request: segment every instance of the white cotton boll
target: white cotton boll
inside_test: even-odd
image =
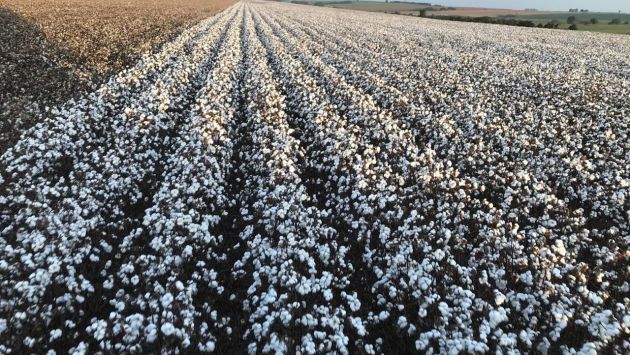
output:
[[[62,330],[60,329],[53,329],[50,333],[49,341],[51,341],[51,342],[60,337],[61,337],[62,334]]]
[[[502,293],[499,291],[495,291],[495,304],[499,306],[505,303],[506,299],[506,296]]]
[[[176,329],[171,322],[167,322],[163,324],[162,324],[161,328],[160,328],[163,334],[167,336],[169,336],[175,333]]]
[[[620,324],[616,321],[611,319],[612,317],[612,312],[609,310],[605,310],[594,314],[591,319],[591,322],[588,327],[589,332],[594,336],[602,339],[607,340],[619,334],[621,330]]]
[[[152,343],[156,340],[158,335],[157,331],[157,327],[153,324],[149,324],[144,330],[144,335],[145,333],[146,340],[148,343]]]
[[[422,290],[424,291],[428,289],[432,282],[432,281],[430,278],[426,277],[421,277],[418,282],[421,289]]]
[[[27,338],[26,336],[22,342],[24,345],[30,348],[35,344],[35,339],[34,339],[31,337],[27,336]]]
[[[563,241],[558,239],[558,240],[555,241],[554,246],[554,251],[559,255],[564,257],[565,256],[567,252],[564,245]]]
[[[379,314],[379,319],[382,321],[386,320],[389,316],[389,312],[385,311],[381,311]]]
[[[535,334],[533,332],[529,332],[525,330],[523,330],[519,333],[519,337],[527,346],[531,347],[534,339],[535,338]]]
[[[170,307],[171,304],[174,298],[173,298],[172,294],[168,293],[166,293],[161,297],[160,301],[163,307],[166,308]]]
[[[362,321],[361,318],[355,317],[351,317],[350,320],[355,329],[356,329],[357,333],[360,337],[364,337],[367,333]]]
[[[88,327],[93,333],[94,338],[98,341],[102,340],[105,336],[107,327],[107,322],[104,320],[99,320],[95,322],[97,323],[93,323]]]
[[[433,254],[435,258],[437,261],[441,261],[445,256],[446,255],[444,251],[441,249],[436,249]]]
[[[450,240],[450,239],[452,235],[452,233],[450,229],[446,229],[446,228],[442,230],[444,237],[446,240]]]
[[[206,351],[211,352],[213,352],[215,349],[215,342],[211,341],[207,341],[209,342],[206,342],[205,347]]]
[[[501,346],[511,348],[517,345],[517,339],[515,336],[511,336],[507,334],[502,334],[500,338],[499,343]]]
[[[398,324],[399,328],[403,329],[406,328],[407,324],[408,324],[407,321],[406,317],[402,316],[400,316],[398,320]]]
[[[301,295],[305,295],[310,293],[311,291],[310,285],[308,283],[300,282],[301,283],[297,285],[297,290]]]
[[[578,352],[579,355],[597,355],[598,353],[598,349],[596,345],[592,342],[586,342]]]
[[[333,295],[331,291],[329,289],[325,289],[323,293],[324,299],[327,301],[331,301],[333,299]]]
[[[80,342],[75,348],[71,348],[70,353],[73,355],[84,355],[86,354],[88,349],[88,345],[84,342]]]
[[[518,276],[520,281],[526,284],[531,286],[533,283],[533,277],[531,271],[526,271],[525,273],[521,274]]]
[[[594,292],[588,292],[588,298],[589,300],[592,304],[597,305],[603,304],[604,300],[598,295]]]
[[[501,307],[500,306],[497,310],[493,310],[489,312],[489,323],[491,328],[493,329],[498,325],[508,320],[508,318],[505,309]]]
[[[183,256],[187,257],[191,257],[193,254],[193,250],[192,246],[188,245],[184,248],[183,252]]]
[[[285,310],[280,313],[280,319],[284,325],[288,325],[290,321],[292,318],[291,314]]]
[[[312,341],[310,337],[308,338],[305,337],[302,342],[302,348],[306,354],[315,354],[316,352],[316,346],[314,342]]]

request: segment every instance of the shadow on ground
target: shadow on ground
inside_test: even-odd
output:
[[[46,107],[60,104],[82,92],[88,87],[88,81],[80,78],[76,69],[76,59],[72,58],[69,53],[47,39],[45,35],[33,23],[9,9],[0,6],[0,154],[2,154],[18,140],[21,133],[36,123],[40,114]]]

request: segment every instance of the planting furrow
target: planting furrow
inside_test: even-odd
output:
[[[347,306],[342,299],[343,290],[347,284],[344,257],[345,250],[337,247],[335,230],[323,222],[328,212],[315,207],[300,177],[301,173],[296,163],[301,152],[298,142],[292,136],[284,110],[283,98],[276,89],[277,85],[266,62],[266,53],[254,29],[252,15],[248,13],[244,26],[243,41],[246,61],[242,95],[246,101],[241,133],[247,137],[241,148],[241,159],[245,164],[240,168],[244,181],[241,210],[243,227],[241,235],[245,248],[241,259],[234,264],[233,273],[235,278],[246,280],[247,289],[241,304],[248,316],[248,325],[243,335],[248,344],[248,352],[294,352],[311,353],[326,351],[346,352],[347,337],[344,333],[344,318]]]

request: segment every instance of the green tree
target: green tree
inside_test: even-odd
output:
[[[621,20],[617,18],[616,19],[612,19],[609,24],[613,25],[620,24],[621,24]]]
[[[596,18],[591,18],[590,21],[591,24],[598,24],[599,22],[600,21]]]
[[[576,20],[576,17],[574,16],[569,16],[567,19],[567,23],[570,24],[575,24]]]
[[[569,27],[569,30],[578,30],[578,28],[576,24],[575,23],[573,24]]]

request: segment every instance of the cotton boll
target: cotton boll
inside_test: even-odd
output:
[[[494,310],[490,311],[489,316],[489,323],[491,328],[493,328],[502,323],[508,320],[506,313],[504,308],[500,307],[496,310]]]
[[[148,343],[152,343],[156,340],[158,335],[156,326],[153,324],[149,324],[144,330],[144,334]]]
[[[554,250],[557,254],[561,256],[565,256],[567,252],[564,246],[564,245],[563,241],[558,239],[557,241],[556,239],[554,246]]]
[[[166,336],[170,336],[174,334],[176,332],[176,328],[174,327],[172,323],[166,322],[167,323],[163,323],[160,328],[161,332]]]
[[[506,299],[505,295],[504,294],[500,292],[495,290],[495,304],[498,306],[500,306],[505,303]]]
[[[173,298],[172,294],[168,293],[167,293],[161,297],[160,301],[162,305],[162,307],[167,308],[169,308],[174,298]]]
[[[407,327],[407,321],[406,317],[402,316],[400,316],[398,320],[398,324],[399,328],[403,329]]]
[[[333,299],[333,295],[331,291],[327,289],[327,290],[324,291],[324,299],[327,301],[331,301]]]

